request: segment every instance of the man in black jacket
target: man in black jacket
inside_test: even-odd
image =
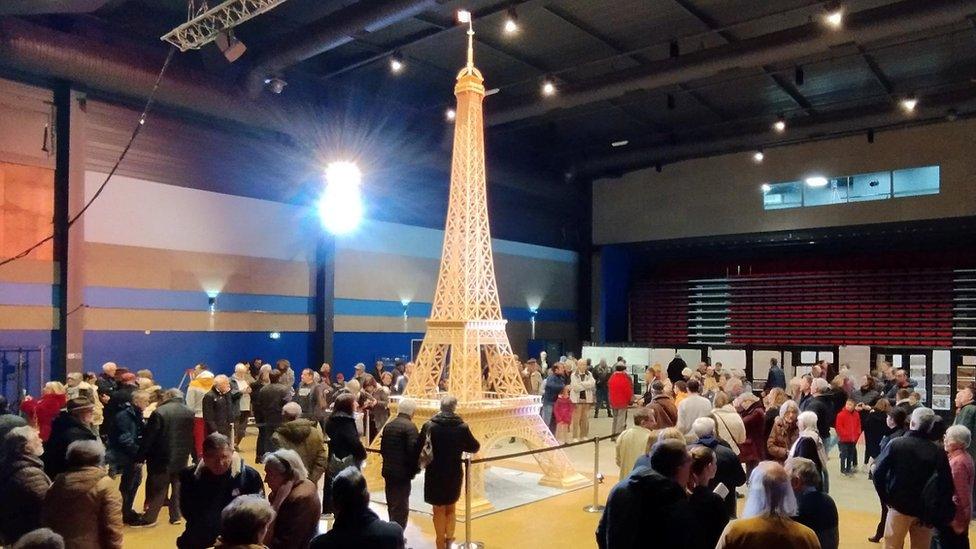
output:
[[[652,447],[650,455],[650,466],[635,468],[627,478],[623,479],[611,490],[596,532],[597,545],[601,549],[637,549],[652,545],[662,547],[690,547],[694,539],[692,533],[695,526],[685,490],[691,469],[691,459],[684,443],[677,440],[664,440],[658,442]],[[653,544],[649,540],[647,526],[651,523],[663,526],[654,530]]]
[[[798,513],[794,520],[810,528],[817,536],[822,549],[837,549],[839,545],[839,520],[837,508],[831,497],[820,490],[822,482],[820,471],[812,460],[800,457],[793,457],[786,460],[785,467],[790,477],[792,488],[797,501]]]
[[[332,493],[336,518],[334,525],[328,532],[313,539],[309,549],[345,549],[349,548],[372,549],[403,549],[405,545],[403,530],[398,524],[381,520],[369,507],[369,494],[365,479],[359,470],[354,467],[348,467],[336,475],[332,485]]]
[[[117,365],[113,362],[106,362],[102,367],[103,372],[96,381],[96,385],[101,401],[103,405],[108,403],[117,387],[117,383],[115,377],[117,369]]]
[[[699,445],[708,447],[715,453],[717,469],[716,474],[709,485],[709,489],[714,489],[719,483],[724,484],[728,491],[725,501],[726,509],[730,518],[736,518],[736,488],[745,484],[746,476],[738,458],[727,442],[715,438],[715,421],[710,417],[703,417],[695,420],[692,425],[692,431],[698,438],[688,446]],[[639,459],[638,464],[642,463]]]
[[[221,511],[239,495],[252,494],[263,494],[263,484],[260,475],[256,470],[245,464],[242,458],[234,452],[232,442],[223,435],[214,432],[204,440],[202,458],[198,464],[184,469],[180,474],[180,507],[186,521],[185,531],[177,538],[177,548],[182,549],[204,549],[214,546],[220,530]]]
[[[800,407],[801,411],[809,411],[814,412],[817,416],[817,430],[828,452],[830,448],[828,441],[830,438],[830,428],[834,423],[835,415],[834,410],[833,397],[830,391],[830,384],[825,380],[821,378],[814,378],[811,383],[811,391],[812,397],[805,401]]]
[[[92,428],[92,423],[94,412],[94,405],[83,396],[67,401],[66,409],[57,416],[52,423],[51,435],[44,444],[44,453],[42,457],[45,465],[45,471],[52,479],[67,469],[66,460],[67,447],[73,442],[83,440],[99,440],[98,436]]]
[[[933,533],[932,526],[951,517],[953,486],[950,466],[945,451],[929,440],[929,433],[937,415],[930,409],[921,406],[912,413],[909,433],[891,441],[882,451],[877,460],[873,478],[874,484],[883,505],[887,505],[889,509],[885,526],[885,541],[888,546],[901,547],[907,534],[911,536],[911,547],[929,547]],[[947,518],[943,513],[946,509],[950,511]]]
[[[234,408],[234,401],[240,398],[240,393],[232,391],[230,380],[226,375],[219,375],[214,378],[214,385],[203,398],[202,407],[203,417],[205,424],[205,434],[219,433],[232,439],[232,426],[235,417]]]
[[[162,401],[150,417],[146,426],[140,446],[140,461],[145,461],[147,473],[146,486],[147,509],[141,521],[134,526],[150,527],[155,525],[160,511],[167,498],[167,491],[171,494],[168,499],[170,524],[179,524],[182,520],[180,505],[180,490],[179,473],[186,467],[193,448],[193,434],[194,412],[184,404],[182,392],[177,389],[170,389],[164,393]]]
[[[109,434],[108,453],[112,476],[121,472],[120,489],[122,496],[123,523],[130,525],[136,524],[142,518],[132,509],[137,491],[142,479],[141,464],[136,461],[139,456],[139,446],[144,426],[143,410],[149,405],[149,393],[140,390],[132,393],[131,401],[122,404],[114,419],[114,427]]]
[[[457,398],[449,395],[441,399],[440,412],[424,425],[419,437],[419,444],[423,445],[429,432],[433,458],[427,466],[424,483],[424,497],[426,502],[433,506],[433,519],[435,530],[436,547],[449,547],[454,538],[455,518],[455,505],[460,496],[463,473],[462,466],[462,453],[477,453],[480,449],[480,443],[475,439],[468,426],[456,412]]]
[[[398,415],[383,428],[380,449],[382,457],[382,475],[385,481],[385,491],[390,519],[406,529],[409,512],[409,498],[411,490],[411,481],[419,471],[419,463],[418,430],[412,420],[416,407],[416,402],[409,399],[400,400],[397,410]]]
[[[114,421],[119,411],[121,411],[125,404],[131,402],[132,393],[137,389],[137,380],[136,375],[130,372],[124,372],[119,377],[119,381],[117,387],[111,395],[109,401],[105,404],[103,412],[105,424],[103,430],[106,436],[110,435],[115,426]]]
[[[265,453],[274,451],[272,439],[273,433],[283,422],[281,411],[284,404],[289,401],[291,391],[289,387],[281,381],[282,373],[276,369],[271,371],[269,377],[270,383],[262,387],[256,394],[252,394],[252,406],[259,431],[257,443],[257,461],[260,461]]]
[[[669,364],[667,368],[667,375],[669,380],[673,383],[684,380],[683,373],[682,375],[683,370],[687,368],[687,365],[681,356],[676,354],[675,356]]]

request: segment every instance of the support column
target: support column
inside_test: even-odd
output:
[[[52,338],[52,348],[50,380],[64,380],[67,371],[68,337],[67,321],[68,303],[68,232],[69,184],[71,90],[69,82],[59,82],[54,86],[53,93],[55,108],[56,155],[54,183],[53,248],[53,256],[56,272],[56,295],[57,321]]]
[[[83,354],[86,308],[84,304],[86,283],[85,234],[84,236],[85,216],[81,216],[68,230],[67,311],[67,353],[66,372],[82,372],[84,368]],[[85,177],[87,158],[87,108],[86,97],[83,92],[72,91],[70,110],[70,153],[68,165],[69,178],[68,193],[68,209],[71,216],[76,215],[83,208],[86,201]]]
[[[595,341],[595,325],[592,321],[592,293],[593,289],[592,270],[593,241],[592,192],[592,180],[587,179],[582,182],[581,192],[585,206],[579,223],[582,228],[578,248],[577,287],[577,329],[580,347],[586,342]]]
[[[313,360],[313,367],[317,369],[324,362],[332,363],[334,351],[334,299],[335,277],[335,238],[323,231],[317,243],[315,253],[315,277],[313,297],[315,305],[315,330],[312,340],[313,349],[310,355]]]

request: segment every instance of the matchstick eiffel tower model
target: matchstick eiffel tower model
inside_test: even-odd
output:
[[[541,404],[539,396],[527,394],[520,375],[518,361],[512,352],[502,316],[494,270],[487,205],[482,102],[485,96],[484,79],[473,63],[473,29],[469,19],[467,65],[458,73],[455,94],[457,99],[450,192],[441,263],[430,317],[427,321],[427,330],[405,393],[420,404],[413,420],[421,425],[439,411],[440,381],[446,378],[447,392],[459,399],[458,411],[481,444],[481,451],[475,458],[486,456],[496,442],[514,437],[522,439],[530,449],[557,446],[557,442],[539,415]],[[563,487],[576,486],[587,480],[577,473],[562,450],[534,454],[543,474],[539,484]],[[475,465],[472,471],[472,513],[492,509],[485,493],[483,465]],[[469,512],[461,504],[458,513]],[[379,447],[379,437],[372,446]]]

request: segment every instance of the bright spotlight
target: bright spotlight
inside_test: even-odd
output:
[[[448,108],[445,113],[446,120],[449,121],[454,121],[456,118],[456,113],[455,109],[451,108]]]
[[[459,10],[457,13],[457,19],[459,23],[470,23],[472,16],[470,11],[464,10]]]
[[[768,184],[762,184],[761,187],[761,189],[763,193],[767,193],[771,191],[771,186]]]
[[[838,6],[831,6],[826,10],[824,17],[824,21],[826,25],[834,29],[840,29],[843,24],[844,12],[842,7]]]
[[[326,171],[326,187],[318,205],[319,214],[323,225],[326,229],[335,234],[345,234],[356,228],[362,216],[363,210],[360,191],[361,173],[358,167],[352,162],[339,161],[328,164]]]
[[[901,108],[907,113],[913,113],[918,103],[918,99],[914,96],[910,96],[903,98],[900,102]]]
[[[516,33],[519,29],[518,24],[518,19],[517,14],[514,8],[509,8],[506,19],[504,25],[504,30],[506,34],[512,34]]]
[[[775,131],[779,133],[783,133],[786,129],[786,122],[785,118],[781,117],[774,122],[772,127]]]
[[[541,90],[543,95],[547,96],[551,96],[555,94],[556,90],[555,84],[551,81],[547,80],[543,84]]]
[[[822,176],[812,176],[805,179],[806,184],[812,187],[824,187],[828,185],[829,181],[826,177]]]
[[[394,73],[399,73],[403,70],[404,66],[402,55],[397,53],[390,57],[390,70]]]
[[[753,154],[753,158],[754,162],[759,163],[761,163],[764,159],[764,154],[762,150],[758,150]]]

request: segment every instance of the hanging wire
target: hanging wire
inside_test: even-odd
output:
[[[109,172],[97,190],[80,211],[73,216],[69,218],[67,225],[69,229],[89,208],[100,195],[116,172],[132,146],[135,140],[145,125],[150,110],[155,102],[155,97],[162,79],[174,55],[176,48],[171,47],[154,83],[145,105],[125,147]],[[0,261],[0,267],[27,256],[40,247],[54,238],[53,233],[18,254]]]

